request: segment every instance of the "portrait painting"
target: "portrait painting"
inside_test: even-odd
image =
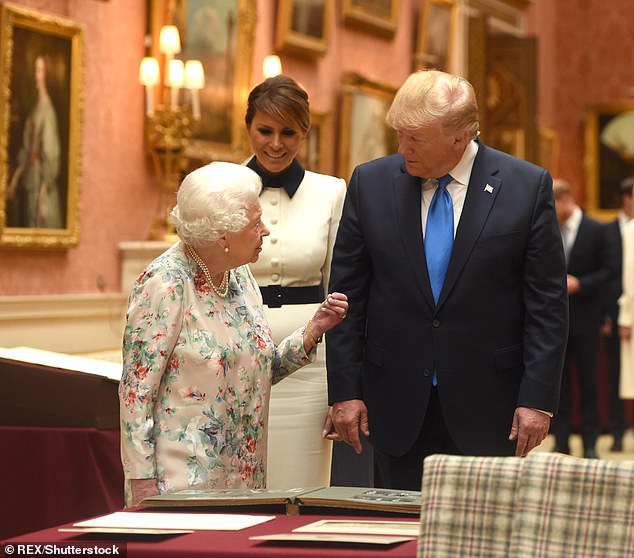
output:
[[[616,212],[620,207],[620,184],[623,179],[634,176],[634,101],[615,103],[595,104],[588,107],[586,117],[586,135],[588,195],[589,210],[599,214]]]
[[[205,77],[204,87],[199,91],[200,107],[200,121],[194,128],[186,150],[187,157],[207,162],[217,159],[240,161],[248,152],[243,120],[250,83],[254,36],[257,11],[256,0],[148,0],[149,27],[152,40],[150,55],[161,59],[159,47],[160,28],[165,25],[175,25],[180,33],[181,50],[174,58],[185,60],[195,59],[201,61]],[[164,84],[158,92],[158,104],[167,104],[169,92]]]
[[[2,202],[0,216],[0,244],[5,245],[40,247],[62,247],[75,245],[78,241],[79,217],[78,213],[80,154],[82,59],[82,28],[70,21],[4,4],[0,14],[2,44],[6,46],[0,64],[3,97],[0,107],[1,130],[7,146],[1,161]]]
[[[454,0],[426,0],[422,13],[417,44],[417,51],[415,57],[415,69],[435,69],[445,71],[451,71],[451,50],[454,32],[455,8]]]
[[[345,25],[389,38],[393,38],[397,26],[399,10],[399,0],[343,0],[342,7],[343,20]]]
[[[355,167],[362,163],[393,153],[397,151],[397,142],[394,130],[386,124],[385,118],[396,92],[396,87],[368,80],[356,74],[347,74],[344,78],[342,101],[340,136],[341,140],[338,169],[338,175],[349,180]]]
[[[327,25],[331,3],[326,0],[279,0],[278,4],[275,34],[275,46],[278,51],[308,57],[317,57],[322,56],[327,52],[328,29]]]

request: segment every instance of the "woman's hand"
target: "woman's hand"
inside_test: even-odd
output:
[[[304,346],[308,354],[321,340],[324,333],[340,323],[345,319],[348,311],[347,295],[337,292],[328,294],[326,299],[320,306],[305,328],[304,337]]]

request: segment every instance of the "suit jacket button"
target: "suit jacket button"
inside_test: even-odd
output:
[[[440,325],[440,320],[436,319],[435,318],[432,322],[432,326],[435,328],[439,327]]]

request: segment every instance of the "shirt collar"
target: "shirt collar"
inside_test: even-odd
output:
[[[580,225],[581,221],[583,217],[583,212],[579,206],[575,206],[574,210],[569,217],[565,222],[564,225],[568,230],[572,232],[572,231],[576,232]]]
[[[465,186],[469,184],[470,177],[476,156],[478,152],[479,146],[475,140],[471,140],[468,144],[459,162],[449,173],[454,180]]]
[[[258,164],[255,155],[248,161],[247,166],[257,173],[260,177],[264,188],[284,188],[290,198],[293,197],[305,175],[305,170],[295,158],[290,166],[284,171],[278,174],[272,174],[268,173]]]

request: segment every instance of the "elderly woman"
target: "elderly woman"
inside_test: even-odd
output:
[[[262,177],[263,189],[260,198],[264,217],[272,233],[263,243],[261,258],[250,268],[263,294],[266,316],[275,341],[281,340],[310,317],[328,285],[332,253],[347,186],[342,179],[305,170],[299,161],[298,156],[311,125],[308,93],[289,76],[279,75],[264,81],[253,88],[248,97],[245,122],[253,154],[246,164]],[[330,485],[332,443],[321,435],[328,408],[325,360],[325,350],[323,346],[316,351],[315,360],[287,381],[274,387],[271,394],[268,453],[269,472],[267,483],[270,488],[286,488]],[[342,443],[340,449],[347,450]]]
[[[131,293],[123,344],[123,375],[120,385],[122,458],[126,480],[126,502],[130,506],[151,495],[186,488],[265,487],[266,481],[267,418],[271,386],[315,358],[315,349],[324,332],[340,322],[347,312],[346,296],[335,293],[326,298],[307,322],[275,346],[264,314],[260,292],[247,264],[257,261],[264,237],[270,232],[262,221],[259,197],[262,182],[252,170],[240,165],[216,162],[191,172],[181,183],[172,217],[180,241],[154,260],[139,277]]]

